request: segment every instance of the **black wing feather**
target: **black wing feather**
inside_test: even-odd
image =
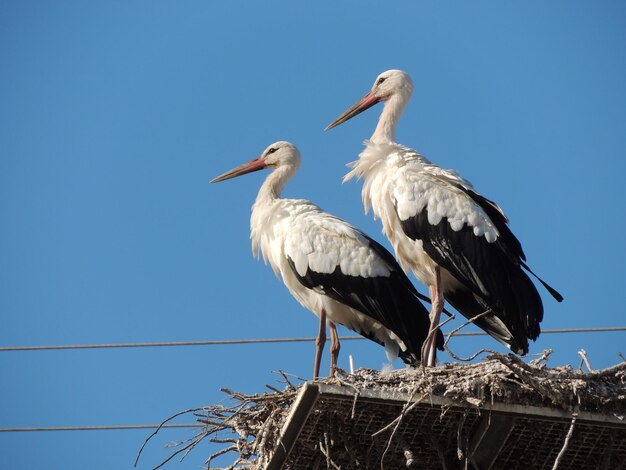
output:
[[[463,191],[475,201],[485,212],[494,224],[500,234],[499,241],[504,251],[510,255],[513,262],[518,263],[527,271],[533,275],[558,302],[562,302],[563,296],[531,270],[525,262],[526,258],[525,254],[519,241],[513,234],[508,225],[508,220],[500,210],[496,203],[478,194],[472,190],[457,184],[455,186]]]
[[[521,268],[519,259],[524,255],[520,244],[507,227],[505,217],[490,204],[487,213],[498,213],[494,223],[502,235],[495,242],[489,243],[484,236],[475,236],[472,227],[465,225],[458,231],[454,231],[445,217],[436,225],[429,224],[427,209],[406,220],[401,222],[405,234],[413,239],[422,241],[424,250],[437,264],[445,269],[464,285],[473,294],[474,302],[470,302],[471,298],[460,293],[444,293],[451,304],[467,317],[472,318],[480,306],[486,307],[506,326],[512,339],[504,342],[517,352],[524,354],[528,351],[528,339],[536,339],[540,332],[539,324],[543,317],[543,306],[539,295],[534,285]],[[497,332],[489,323],[489,314],[484,321],[476,323],[497,339],[502,341],[502,327]],[[500,225],[507,229],[501,230]]]
[[[422,345],[428,333],[430,324],[427,310],[418,298],[418,294],[415,288],[391,254],[380,244],[366,236],[371,248],[389,265],[391,271],[390,276],[361,277],[344,274],[338,265],[332,273],[319,273],[308,268],[304,276],[299,275],[292,259],[287,258],[293,273],[303,286],[317,291],[374,319],[393,332],[404,342],[408,349],[405,353],[400,350],[400,357],[406,363],[416,365],[420,359]],[[443,346],[443,337],[439,331],[437,345],[440,350]],[[365,332],[357,332],[377,342],[375,338]]]

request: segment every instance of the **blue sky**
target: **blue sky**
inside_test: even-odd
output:
[[[46,2],[0,2],[0,346],[167,341],[314,336],[317,318],[301,308],[266,266],[251,257],[248,227],[250,207],[265,173],[260,173],[218,185],[206,184],[213,177],[257,155],[275,140],[291,140],[303,152],[303,167],[285,191],[285,196],[310,199],[385,243],[378,222],[362,212],[359,183],[339,184],[347,162],[355,159],[374,127],[379,107],[325,134],[323,128],[368,90],[376,74],[393,67],[411,73],[416,89],[398,130],[398,140],[445,167],[458,169],[481,193],[503,206],[534,270],[560,290],[567,300],[558,305],[542,290],[546,309],[543,328],[623,326],[626,196],[622,177],[626,170],[626,8],[621,1],[435,2],[247,2]],[[180,410],[221,400],[220,387],[255,393],[276,380],[274,369],[311,377],[313,344],[271,345],[0,353],[0,427],[58,426],[154,423]],[[3,468],[128,469],[148,431],[0,434]],[[543,335],[530,350],[555,349],[551,364],[578,364],[577,350],[584,346],[595,368],[617,363],[619,350],[626,354],[626,333]],[[367,341],[344,342],[339,366],[353,353],[358,367],[380,368],[385,360],[383,349]],[[139,468],[150,468],[169,454],[163,444],[189,435],[187,430],[167,431],[147,449]],[[484,337],[456,339],[451,345],[462,355],[487,347],[502,350],[493,340]],[[198,468],[211,449],[201,445],[179,468]]]

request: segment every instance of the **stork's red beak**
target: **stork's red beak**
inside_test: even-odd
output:
[[[237,167],[217,177],[210,181],[210,183],[214,183],[222,181],[243,175],[249,173],[257,171],[265,168],[266,166],[265,162],[261,156],[259,158],[252,160]]]
[[[366,110],[382,100],[378,97],[377,97],[370,91],[362,98],[356,103],[325,128],[325,131],[333,128]]]

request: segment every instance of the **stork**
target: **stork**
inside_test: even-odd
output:
[[[265,262],[270,264],[275,274],[281,278],[292,295],[299,303],[320,318],[314,365],[314,378],[318,378],[321,357],[326,338],[326,323],[329,327],[331,340],[331,377],[335,374],[340,346],[335,324],[340,324],[384,346],[390,361],[399,356],[406,364],[415,365],[419,362],[421,348],[429,332],[428,311],[420,302],[418,293],[393,256],[385,248],[362,232],[343,220],[325,212],[309,201],[300,199],[284,199],[280,197],[283,188],[300,167],[300,153],[294,145],[282,140],[267,147],[260,157],[239,166],[213,179],[211,184],[266,168],[273,170],[262,185],[252,209],[250,224],[253,255],[258,258],[260,251]],[[442,348],[442,335],[437,337],[437,346]]]
[[[543,305],[538,292],[525,271],[534,275],[559,303],[563,297],[529,269],[520,243],[508,226],[509,221],[500,207],[474,190],[471,183],[454,171],[441,168],[413,150],[395,142],[396,126],[412,94],[413,84],[408,74],[399,70],[388,70],[378,76],[369,92],[328,126],[326,130],[333,128],[380,102],[385,103],[375,130],[356,162],[351,164],[351,170],[344,178],[344,182],[353,178],[363,179],[362,199],[367,213],[371,207],[375,217],[381,219],[384,233],[390,241],[401,264],[407,270],[412,270],[417,278],[429,287],[431,302],[431,333],[422,350],[422,360],[428,366],[435,362],[434,334],[445,299],[462,314],[513,351],[522,355],[528,353],[528,341],[538,337],[543,316]]]

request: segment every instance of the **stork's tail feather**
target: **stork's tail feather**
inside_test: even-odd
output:
[[[445,292],[445,298],[450,304],[467,318],[471,319],[481,314],[486,311],[491,312],[474,320],[473,323],[498,341],[517,354],[523,355],[528,352],[528,340],[525,334],[515,334],[508,329],[506,325],[502,322],[490,308],[479,302],[473,294],[467,290],[458,290],[450,292]]]
[[[528,265],[522,261],[520,261],[521,266],[525,269],[536,278],[553,297],[557,302],[562,302],[564,299],[562,295],[555,289],[549,285],[530,269]]]

